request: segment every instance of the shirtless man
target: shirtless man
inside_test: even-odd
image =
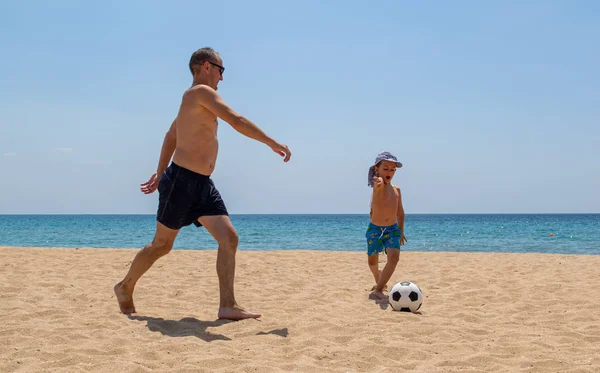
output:
[[[137,253],[124,279],[113,287],[121,312],[125,314],[136,313],[132,296],[137,281],[159,258],[169,253],[180,228],[193,224],[199,227],[204,226],[218,243],[217,266],[220,294],[219,319],[239,320],[249,318],[260,318],[260,314],[247,311],[238,305],[234,296],[235,257],[239,238],[230,220],[224,202],[210,177],[214,170],[218,151],[217,128],[217,116],[242,134],[263,143],[284,158],[284,162],[289,161],[291,154],[287,146],[279,143],[268,136],[254,123],[232,110],[222,99],[216,91],[219,83],[223,78],[224,67],[220,55],[207,46],[192,53],[189,65],[193,78],[193,85],[184,92],[178,114],[165,136],[156,172],[141,187],[142,193],[149,194],[159,190],[159,202],[155,235],[151,243]]]
[[[388,152],[378,154],[374,163],[369,169],[368,180],[368,185],[373,188],[371,204],[370,220],[366,235],[368,254],[368,264],[376,283],[371,294],[378,299],[388,299],[383,292],[387,283],[391,277],[399,260],[400,248],[407,241],[404,232],[404,221],[405,217],[400,188],[390,183],[397,169],[403,166],[394,156]],[[378,267],[379,252],[385,252],[387,256],[387,263],[381,272]]]

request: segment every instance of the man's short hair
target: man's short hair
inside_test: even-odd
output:
[[[219,54],[209,47],[205,47],[197,50],[192,54],[190,59],[189,66],[190,72],[194,75],[193,66],[198,65],[205,61],[210,61],[215,59]]]

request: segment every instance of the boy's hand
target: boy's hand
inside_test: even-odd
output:
[[[401,237],[400,241],[400,245],[404,245],[407,241],[407,240],[404,234],[402,234]]]
[[[374,187],[378,187],[382,185],[383,184],[383,180],[382,178],[378,176],[374,176],[373,179],[373,181]]]

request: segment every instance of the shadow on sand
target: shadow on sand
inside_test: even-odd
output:
[[[184,318],[178,321],[174,320],[166,320],[162,318],[157,318],[146,316],[138,316],[128,315],[129,319],[139,321],[146,321],[149,330],[155,332],[159,332],[164,335],[174,337],[184,337],[191,336],[199,338],[207,342],[211,342],[217,340],[222,340],[229,341],[231,339],[223,335],[209,332],[206,329],[210,327],[217,327],[233,321],[226,320],[204,321],[190,317]]]
[[[159,332],[165,336],[176,337],[185,337],[192,336],[203,340],[207,342],[211,342],[217,340],[230,341],[230,338],[220,334],[208,332],[206,328],[221,326],[236,321],[226,320],[204,321],[191,317],[187,317],[180,320],[166,320],[162,318],[158,318],[146,316],[140,316],[128,315],[128,319],[139,321],[145,321],[148,329],[154,332]],[[287,327],[266,332],[259,332],[255,335],[276,335],[286,338],[289,334]]]
[[[385,310],[390,306],[389,301],[388,299],[381,299],[377,297],[372,294],[369,294],[369,298],[370,300],[374,300],[376,304],[378,304],[381,309],[384,310]]]
[[[285,338],[289,335],[288,328],[282,328],[280,329],[275,329],[268,332],[259,332],[255,335],[267,335],[271,334],[280,336]]]

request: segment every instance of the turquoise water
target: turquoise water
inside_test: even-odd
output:
[[[581,254],[600,254],[600,214],[468,214],[410,215],[406,216],[405,229],[408,242],[402,250],[411,251],[502,252],[527,252]],[[155,215],[0,215],[0,246],[81,247],[98,247],[141,248],[151,240],[155,226]],[[368,222],[368,215],[232,215],[231,219],[240,236],[239,250],[286,250],[295,249],[341,251],[367,251],[364,235]],[[182,229],[175,243],[174,249],[190,249],[194,250],[215,249],[216,245],[205,229],[192,226]]]

